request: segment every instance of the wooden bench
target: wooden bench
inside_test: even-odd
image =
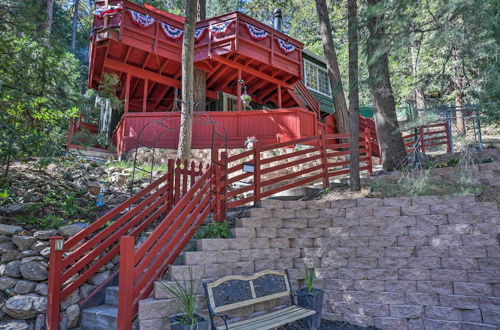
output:
[[[302,319],[316,313],[316,311],[297,306],[291,288],[287,273],[282,271],[266,270],[250,276],[242,276],[234,275],[221,278],[216,281],[209,283],[203,283],[207,299],[208,308],[213,329],[249,330],[250,329],[270,329]],[[227,323],[229,316],[223,313],[239,308],[287,296],[291,298],[291,305],[282,309],[269,313],[234,323]],[[216,326],[214,321],[217,317],[221,318],[225,323],[221,326]]]

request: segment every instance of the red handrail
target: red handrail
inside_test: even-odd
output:
[[[212,182],[213,166],[200,177],[196,181],[189,191],[182,197],[176,205],[166,216],[142,245],[135,250],[133,236],[124,236],[121,240],[121,246],[119,282],[120,284],[118,306],[118,329],[130,329],[132,321],[137,313],[139,300],[146,298],[150,293],[154,284],[158,277],[177,257],[194,233],[196,229],[216,205],[212,202],[210,189]]]
[[[48,329],[57,329],[60,315],[59,310],[60,302],[66,298],[83,284],[108,262],[119,253],[122,248],[120,244],[121,238],[125,236],[136,237],[161,216],[175,205],[175,200],[182,200],[181,196],[190,196],[189,186],[194,186],[196,177],[204,176],[201,163],[198,167],[193,161],[190,165],[185,161],[181,170],[181,162],[174,163],[174,160],[169,160],[167,173],[87,227],[64,242],[62,237],[51,238],[51,252],[49,268],[50,275],[48,305],[46,324]],[[69,281],[74,275],[80,275],[73,281]],[[90,265],[89,269],[84,268]]]

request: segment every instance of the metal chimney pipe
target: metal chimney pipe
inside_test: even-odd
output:
[[[282,30],[282,13],[281,9],[278,8],[273,11],[273,21],[274,29],[275,29],[281,32]]]

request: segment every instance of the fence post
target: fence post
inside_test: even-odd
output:
[[[225,220],[226,216],[226,193],[227,171],[227,152],[222,152],[220,161],[222,162],[216,166],[220,167],[219,168],[218,173],[218,177],[216,180],[217,188],[216,186],[217,200],[217,216],[216,220],[221,222]]]
[[[425,153],[425,136],[424,132],[423,127],[419,127],[420,144],[420,148],[422,153]]]
[[[124,330],[131,330],[132,314],[132,310],[134,298],[133,294],[134,274],[134,249],[135,240],[133,236],[123,236],[120,241],[120,253],[119,276],[119,286],[118,309],[117,329]]]
[[[323,188],[326,188],[325,189],[329,187],[328,166],[327,150],[326,141],[324,134],[320,134],[320,135],[319,139],[321,151],[320,149],[321,154],[323,181]]]
[[[370,130],[367,126],[364,131],[365,136],[365,140],[367,153],[366,153],[368,158],[367,161],[368,168],[368,172],[371,177],[372,173],[372,146],[370,134]]]
[[[49,266],[48,289],[48,296],[46,322],[46,329],[56,330],[59,329],[60,315],[61,274],[61,269],[63,249],[63,242],[64,238],[61,236],[55,236],[50,238],[50,253]]]
[[[254,152],[253,156],[254,160],[254,204],[256,205],[257,203],[260,199],[260,188],[261,190],[260,181],[260,149],[257,141],[254,144]]]

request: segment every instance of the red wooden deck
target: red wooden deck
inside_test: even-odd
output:
[[[172,111],[175,89],[180,89],[182,37],[176,39],[168,37],[162,27],[163,22],[173,29],[183,30],[183,18],[148,6],[144,7],[124,0],[110,0],[109,5],[123,8],[113,16],[101,18],[95,15],[93,30],[91,37],[89,61],[89,87],[97,89],[104,73],[116,73],[120,76],[122,88],[119,95],[121,99],[125,99],[125,111]],[[201,33],[195,44],[195,66],[207,72],[207,98],[216,98],[216,92],[222,91],[239,96],[241,92],[239,81],[243,81],[254,101],[263,104],[272,101],[277,108],[304,106],[295,94],[292,84],[301,78],[301,52],[303,44],[239,12],[234,12],[198,22],[197,27]],[[132,12],[150,16],[155,21],[147,27],[141,27],[132,20]],[[258,40],[250,34],[250,28],[256,29],[266,36]],[[218,24],[229,23],[223,34],[214,32]],[[279,45],[280,40],[290,47],[286,52]]]
[[[245,140],[254,135],[262,145],[288,141],[318,134],[319,130],[316,124],[316,117],[314,113],[298,108],[288,109],[264,110],[228,112],[206,112],[212,119],[225,127],[227,134],[227,148],[243,148]],[[180,116],[180,112],[147,112],[145,113],[130,113],[124,114],[113,135],[113,139],[119,155],[137,147],[139,133],[146,124],[166,118],[166,124],[177,129],[167,130],[160,125],[155,124],[148,127],[141,136],[139,143],[151,147],[158,136],[163,133],[155,147],[177,149],[178,137],[178,131]],[[192,149],[212,148],[212,134],[210,125],[196,125],[196,120],[193,129]],[[216,138],[216,146],[224,147],[224,143],[221,138]]]

